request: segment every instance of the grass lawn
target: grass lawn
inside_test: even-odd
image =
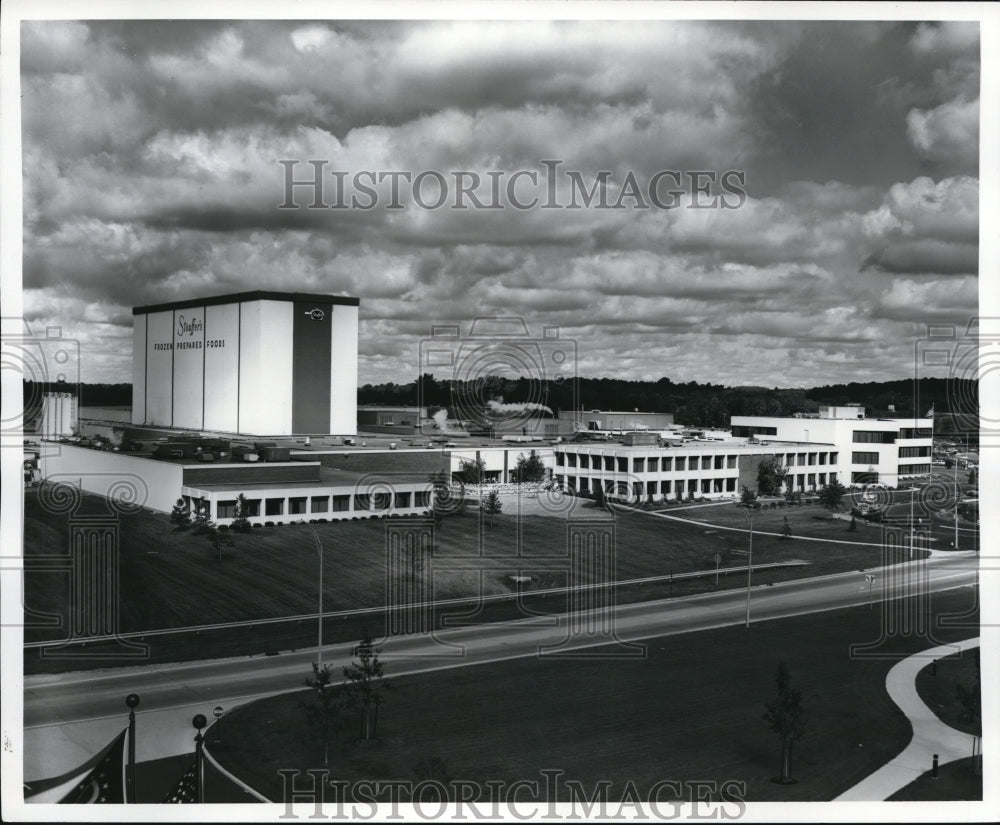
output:
[[[956,687],[959,683],[971,690],[976,683],[980,651],[978,647],[964,653],[942,658],[936,664],[936,670],[931,664],[922,669],[918,675],[916,682],[918,693],[923,700],[945,724],[967,733],[978,735],[982,732],[971,722],[964,719],[964,710],[957,697]]]
[[[910,725],[888,697],[883,684],[894,660],[851,660],[848,645],[877,637],[877,616],[863,607],[762,623],[750,629],[729,628],[648,640],[648,657],[641,660],[556,660],[535,657],[396,678],[379,715],[378,739],[361,744],[356,740],[357,718],[352,710],[331,748],[331,776],[344,780],[415,779],[420,765],[440,758],[439,779],[486,781],[541,780],[541,769],[564,770],[564,779],[580,780],[589,795],[598,780],[612,781],[612,800],[630,779],[642,793],[658,780],[745,782],[747,800],[831,800],[900,752],[910,738]],[[247,704],[227,714],[223,765],[273,800],[281,800],[280,768],[321,768],[323,748],[302,707],[309,691],[299,691]],[[795,746],[793,769],[797,784],[781,786],[770,781],[779,770],[780,743],[762,720],[763,702],[774,694],[774,675],[780,659],[788,663],[793,685],[802,689],[807,720],[805,737]],[[968,608],[970,599],[964,591],[935,597],[935,610],[953,612]],[[906,636],[892,642],[901,657],[927,646],[927,642]],[[961,638],[969,631],[937,632],[942,640]]]
[[[939,779],[933,779],[929,771],[925,774],[890,797],[888,801],[937,801],[946,800],[979,801],[983,799],[983,775],[974,768],[973,759],[969,757],[939,767]]]
[[[312,614],[317,604],[318,559],[311,532],[299,525],[256,529],[231,536],[234,543],[220,560],[203,537],[175,530],[164,514],[145,512],[120,517],[119,631],[126,632]],[[532,576],[526,590],[567,586],[567,520],[555,516],[498,514],[492,527],[480,525],[479,513],[471,511],[445,518],[434,533],[436,546],[431,563],[417,576],[436,599],[514,593],[513,575]],[[587,509],[580,512],[599,527],[614,525],[616,551],[614,577],[616,581],[715,568],[717,554],[721,567],[746,565],[747,533],[676,522],[643,513]],[[386,528],[394,520],[375,519],[313,525],[324,546],[324,608],[328,611],[377,608],[387,603]],[[882,563],[880,547],[800,541],[782,541],[776,536],[754,535],[755,564],[802,559],[809,565],[758,572],[758,583],[867,568]],[[254,631],[206,631],[199,637],[148,637],[156,661],[292,649],[307,644],[315,628],[292,625]],[[41,509],[34,492],[25,493],[25,555],[66,553],[69,520]],[[25,604],[30,610],[65,615],[70,580],[66,572],[32,570],[25,574]],[[714,590],[714,575],[705,578],[619,587],[615,596],[620,603]],[[788,515],[794,531],[804,533],[804,525],[827,536],[878,542],[878,530],[847,533],[843,521],[830,526],[811,517],[824,512],[819,507],[799,507]],[[364,624],[385,622],[380,611],[361,619],[331,621],[329,641],[361,637]],[[678,511],[683,515],[746,527],[736,508],[724,506]],[[28,642],[65,638],[65,630],[28,627],[24,633]],[[567,609],[563,596],[550,596],[533,604],[533,609],[555,613]],[[60,668],[57,659],[39,663],[37,652],[27,652],[26,673]],[[755,528],[779,530],[782,518],[779,510],[755,517]],[[517,617],[516,609],[490,606],[480,618],[491,620]],[[92,512],[106,512],[101,498],[84,495],[85,508]],[[720,588],[744,586],[743,574],[720,578]],[[576,582],[591,583],[607,573],[584,570]]]

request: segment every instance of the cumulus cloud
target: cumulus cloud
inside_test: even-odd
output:
[[[412,380],[419,369],[419,342],[438,320],[466,324],[478,315],[523,316],[534,335],[550,324],[578,343],[580,372],[768,384],[895,376],[908,369],[906,341],[925,320],[974,310],[978,237],[978,29],[964,24],[865,23],[476,21],[35,21],[22,26],[25,305],[32,320],[61,325],[82,340],[89,380],[128,380],[128,344],[109,350],[100,340],[129,341],[131,305],[256,288],[352,294],[361,297],[361,383]],[[623,209],[548,209],[544,160],[557,161],[562,184],[573,170],[588,187],[606,173],[604,196],[615,205],[631,173],[641,189],[660,170],[715,172],[708,198],[720,194],[720,175],[730,169],[744,173],[745,196],[734,209],[702,209],[688,185],[668,210],[628,197]],[[392,178],[374,182],[378,205],[332,208],[340,173],[356,195],[355,174],[395,172],[443,174],[453,196],[438,209],[422,208],[405,185],[391,210]],[[455,209],[456,172],[479,174],[481,199],[490,195],[489,171],[510,175],[520,170],[537,174],[537,185],[522,178],[520,192],[540,196],[533,208]],[[293,189],[301,208],[287,209],[284,160],[295,160],[294,180],[308,178],[311,158],[323,160],[324,209],[312,209],[308,187]]]

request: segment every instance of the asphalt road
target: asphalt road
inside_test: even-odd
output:
[[[133,691],[142,697],[137,716],[137,759],[141,761],[191,752],[193,744],[192,716],[202,712],[211,720],[215,705],[230,709],[252,699],[297,688],[309,673],[316,650],[288,654],[28,677],[24,684],[24,779],[33,780],[59,775],[79,765],[111,740],[128,723],[124,697]],[[618,606],[614,611],[588,611],[552,619],[527,619],[482,627],[464,628],[429,636],[395,637],[382,643],[387,676],[537,655],[592,656],[641,656],[641,639],[744,623],[747,591],[729,590],[710,594]],[[879,611],[879,601],[977,584],[977,555],[941,553],[926,561],[865,571],[877,575],[870,592],[864,573],[855,572],[754,587],[751,594],[752,622],[867,604],[870,596]],[[324,660],[338,671],[353,658],[350,646],[342,643],[324,648]]]

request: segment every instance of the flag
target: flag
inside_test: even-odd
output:
[[[83,767],[87,768],[96,761],[96,765],[84,775],[68,794],[61,799],[59,803],[70,804],[112,803],[125,804],[125,743],[127,727],[100,753]]]
[[[162,801],[164,803],[197,803],[198,797],[197,763],[193,763],[189,768],[182,776],[178,783],[171,792],[166,795]]]
[[[924,418],[929,418],[934,416],[934,404],[932,404],[932,406],[925,415]]]

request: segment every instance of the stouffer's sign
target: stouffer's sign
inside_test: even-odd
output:
[[[201,332],[204,328],[202,320],[197,317],[187,320],[184,315],[179,315],[177,321],[177,336],[189,335],[193,337],[196,332]]]
[[[318,308],[315,308],[304,313],[312,320],[317,321],[322,321],[325,317],[325,312]]]

